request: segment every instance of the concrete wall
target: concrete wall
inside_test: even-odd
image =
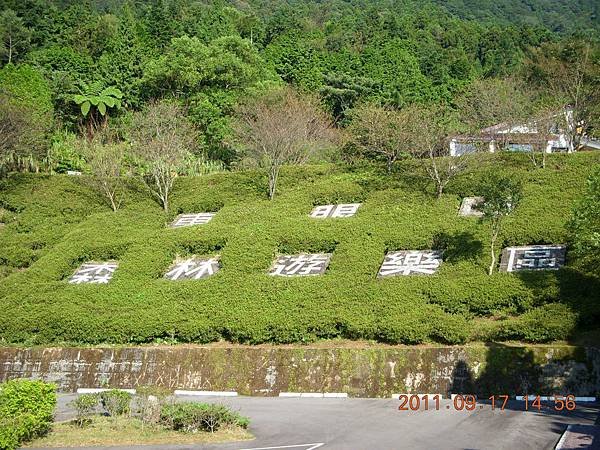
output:
[[[348,348],[274,347],[248,347],[244,346],[214,347],[189,346],[114,348],[0,348],[0,381],[16,378],[35,378],[55,382],[63,392],[75,391],[79,387],[114,387],[129,388],[141,385],[160,385],[175,389],[206,390],[236,390],[242,395],[272,396],[282,391],[307,392],[345,392],[354,397],[386,397],[394,393],[442,393],[455,392],[502,395],[567,393],[578,395],[597,395],[600,390],[600,352],[595,349],[567,346],[536,346],[522,347],[501,345],[459,347],[376,347]]]

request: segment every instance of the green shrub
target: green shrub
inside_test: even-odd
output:
[[[507,339],[520,340],[532,342],[547,342],[557,340],[564,340],[568,338],[575,328],[577,321],[577,316],[568,306],[554,303],[541,306],[525,313],[519,317],[508,321],[500,328],[499,334],[502,339]]]
[[[95,411],[98,404],[98,394],[81,394],[69,404],[74,407],[76,411],[76,415],[75,422],[81,427],[91,423],[91,418]]]
[[[48,168],[52,171],[59,173],[65,173],[70,170],[77,171],[86,171],[88,167],[83,152],[83,145],[74,134],[63,132],[54,135],[51,146],[46,157]]]
[[[51,429],[56,401],[56,387],[52,384],[45,383],[40,381],[22,380],[12,380],[0,385],[0,449],[7,450],[15,449],[22,443],[44,435]]]
[[[193,433],[201,431],[210,432],[218,431],[222,426],[239,426],[245,428],[249,425],[249,419],[240,415],[223,405],[189,402],[165,406],[161,412],[161,423],[172,430]]]
[[[100,401],[103,407],[110,417],[115,417],[129,414],[131,410],[130,406],[132,398],[132,395],[128,392],[116,389],[100,392]]]

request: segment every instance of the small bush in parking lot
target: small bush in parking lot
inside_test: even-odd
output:
[[[176,431],[195,433],[201,431],[215,432],[224,426],[238,426],[243,428],[247,428],[249,424],[248,418],[242,416],[223,405],[200,403],[177,403],[179,404],[168,405],[163,408],[161,412],[161,423],[165,426]]]
[[[76,411],[75,423],[81,427],[91,423],[93,415],[98,405],[98,394],[81,394],[69,404],[74,407]]]
[[[124,391],[116,389],[110,389],[112,390],[105,391],[100,394],[101,403],[106,412],[112,417],[122,416],[129,414],[131,409],[130,406],[132,395]]]

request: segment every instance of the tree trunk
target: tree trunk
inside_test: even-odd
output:
[[[159,187],[160,197],[164,211],[168,214],[169,206],[169,198],[168,200],[169,192],[169,188],[165,181],[164,185]],[[157,183],[160,185],[160,182]]]
[[[168,195],[166,192],[162,199],[163,201],[163,208],[166,213],[168,213],[169,207]]]
[[[491,250],[491,262],[489,268],[488,275],[492,276],[494,268],[496,264],[495,247],[495,245],[497,238],[499,230],[499,225],[496,225],[492,224]]]
[[[545,150],[544,149],[542,156],[542,168],[545,169],[546,167],[546,161],[547,155]]]
[[[436,187],[436,198],[439,199],[442,197],[444,187],[441,182],[437,182]]]
[[[12,36],[9,35],[9,51],[8,64],[11,64],[12,60]]]
[[[114,199],[114,194],[109,196],[110,200],[113,211],[113,212],[117,212],[117,208],[118,209]]]
[[[116,190],[112,190],[110,185],[105,181],[104,183],[103,181],[103,187],[104,191],[110,202],[114,213],[117,211],[118,207],[115,202]]]
[[[273,200],[275,193],[277,182],[278,177],[279,167],[272,167],[269,173],[269,200]]]
[[[491,262],[489,267],[488,274],[488,275],[492,276],[496,261],[494,245],[493,241],[492,240],[491,251]]]
[[[387,161],[387,165],[386,170],[387,168],[387,173],[389,176],[392,172],[392,169],[394,161],[394,159],[392,158],[388,158]]]

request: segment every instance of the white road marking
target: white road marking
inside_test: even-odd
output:
[[[332,393],[298,392],[280,392],[278,397],[299,398],[347,398],[349,394],[345,393]]]
[[[278,446],[268,447],[254,448],[240,449],[243,450],[265,450],[284,449],[289,448],[308,447],[304,450],[314,450],[326,444],[323,443],[313,443],[309,444],[302,444],[292,445]]]
[[[346,393],[324,393],[324,398],[348,398],[348,394]]]

